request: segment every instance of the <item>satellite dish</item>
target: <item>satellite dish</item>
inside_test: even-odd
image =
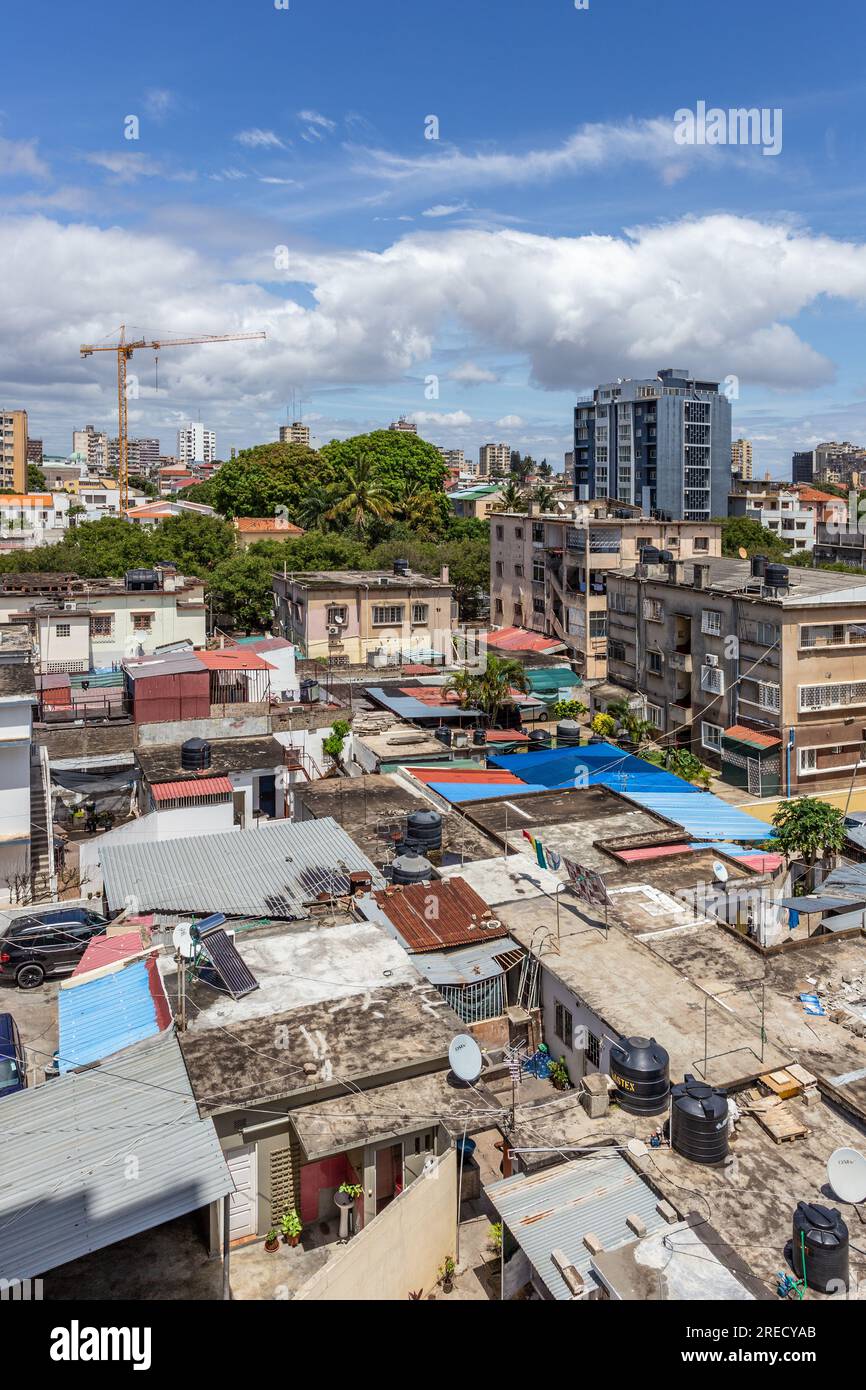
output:
[[[830,1185],[840,1201],[856,1204],[866,1201],[866,1156],[852,1148],[845,1147],[835,1150],[827,1163],[827,1174]]]
[[[476,1040],[469,1034],[456,1035],[449,1046],[449,1061],[453,1072],[461,1080],[468,1083],[476,1081],[480,1075],[482,1068],[482,1055]]]
[[[628,1141],[626,1146],[629,1153],[635,1157],[644,1157],[648,1152],[647,1146],[641,1139],[633,1138]]]
[[[183,920],[177,924],[173,931],[172,938],[173,944],[176,950],[183,958],[188,960],[193,958],[194,952],[192,937],[192,923]]]
[[[729,876],[729,872],[726,866],[720,861],[713,862],[713,872],[715,879],[719,882],[724,883],[728,881]]]
[[[738,550],[738,554],[740,559],[744,560],[748,559],[748,552],[745,547],[741,546]]]

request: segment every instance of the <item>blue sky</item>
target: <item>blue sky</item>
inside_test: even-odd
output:
[[[107,354],[79,361],[78,344],[110,337],[122,320],[149,337],[266,329],[267,343],[164,351],[156,390],[151,356],[136,356],[132,428],[172,449],[177,422],[198,416],[217,430],[220,453],[274,436],[295,392],[317,437],[344,436],[409,413],[427,438],[472,452],[489,438],[562,462],[575,397],[600,380],[674,365],[733,382],[735,428],[754,440],[758,469],[784,475],[792,450],[832,436],[866,442],[866,362],[863,351],[866,80],[862,74],[863,12],[840,4],[685,6],[666,0],[594,0],[582,11],[569,0],[369,0],[317,0],[151,3],[133,8],[93,0],[86,6],[18,7],[5,32],[29,59],[10,65],[0,103],[0,241],[5,283],[0,308],[0,401],[29,410],[31,431],[54,453],[68,450],[74,425],[114,425],[112,362]],[[706,107],[781,110],[781,150],[767,156],[759,145],[681,145],[674,138],[675,112]]]

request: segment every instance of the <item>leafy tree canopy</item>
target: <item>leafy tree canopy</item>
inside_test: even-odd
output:
[[[815,797],[807,796],[781,802],[773,814],[773,824],[777,833],[776,845],[788,857],[800,854],[810,868],[826,851],[840,851],[844,846],[845,830],[843,813],[832,805]]]
[[[739,517],[720,518],[722,530],[722,555],[736,557],[740,548],[745,548],[749,556],[764,555],[773,560],[782,560],[786,553],[785,544],[776,534],[751,518]]]
[[[279,506],[287,509],[291,521],[298,514],[305,491],[313,482],[332,481],[322,475],[329,471],[317,451],[300,444],[279,442],[262,444],[240,452],[235,458],[224,463],[209,483],[211,502],[223,516],[230,518],[238,516],[273,516]]]
[[[46,487],[46,477],[44,472],[40,466],[34,463],[28,463],[27,468],[27,485],[28,491],[44,491]]]

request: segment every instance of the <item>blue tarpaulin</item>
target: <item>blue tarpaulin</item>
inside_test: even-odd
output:
[[[703,791],[670,772],[609,744],[600,743],[565,749],[547,749],[524,753],[489,756],[487,765],[505,770],[549,789],[602,785],[629,798],[647,810],[668,818],[696,838],[706,841],[732,840],[761,842],[773,839],[776,833],[770,825],[730,805],[715,794]]]

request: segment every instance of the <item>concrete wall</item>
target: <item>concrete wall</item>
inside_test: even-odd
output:
[[[219,718],[163,722],[138,725],[138,746],[145,747],[182,743],[192,737],[215,740],[236,737],[263,737],[270,734],[270,720],[266,714],[242,715],[230,719]]]
[[[430,1291],[436,1283],[438,1271],[447,1256],[455,1254],[457,1210],[457,1153],[452,1147],[436,1161],[430,1176],[419,1178],[358,1234],[294,1296],[298,1299],[325,1301],[406,1301],[410,1290]]]

